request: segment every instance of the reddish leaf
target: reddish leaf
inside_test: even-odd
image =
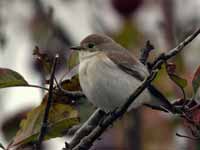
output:
[[[196,109],[192,112],[192,116],[193,120],[194,121],[196,125],[200,125],[200,109],[198,109],[200,108]]]
[[[196,71],[193,77],[192,84],[195,95],[200,85],[200,66],[199,66]]]
[[[176,69],[176,65],[173,63],[168,63],[166,67],[168,74],[174,74]]]

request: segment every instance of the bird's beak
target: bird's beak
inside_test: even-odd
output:
[[[75,47],[71,47],[70,49],[78,51],[80,51],[84,49],[82,46],[73,46]]]

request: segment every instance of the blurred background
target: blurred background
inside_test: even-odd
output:
[[[190,1],[186,0],[0,0],[0,67],[9,68],[21,73],[29,83],[43,86],[45,77],[43,72],[32,54],[35,46],[39,46],[43,53],[47,53],[53,57],[58,52],[61,57],[58,70],[58,77],[65,68],[68,56],[70,52],[68,48],[73,45],[77,45],[88,34],[100,32],[109,35],[128,49],[138,57],[140,53],[140,49],[144,46],[146,41],[150,40],[155,47],[155,51],[151,52],[150,61],[161,52],[164,52],[172,48],[195,30],[200,24],[200,0],[194,0]],[[92,149],[99,150],[180,150],[199,150],[200,146],[197,142],[184,138],[178,137],[174,134],[178,132],[187,136],[188,132],[183,126],[183,122],[172,115],[149,109],[144,107],[136,111],[128,113],[123,119],[119,121],[103,135],[101,140],[96,142]],[[31,108],[38,106],[41,102],[44,91],[32,88],[19,88],[0,89],[0,142],[6,145],[15,134],[18,128],[19,120],[25,116],[25,112]],[[200,64],[200,42],[198,37],[180,54],[173,60],[177,65],[177,74],[191,82],[192,76],[195,70]],[[181,92],[167,76],[165,71],[161,71],[155,83],[171,101],[181,95]],[[51,150],[60,150],[64,145],[64,138],[57,138],[46,142],[46,149]],[[190,84],[186,91],[188,97],[192,95],[191,88]]]

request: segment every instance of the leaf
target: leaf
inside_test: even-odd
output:
[[[78,76],[78,65],[77,65],[71,69],[65,76],[63,81],[61,83],[62,88],[69,91],[81,91],[81,89]],[[81,123],[87,120],[92,113],[94,112],[94,108],[90,102],[85,98],[79,98],[81,99],[76,99],[74,104],[73,104],[75,108],[79,111],[80,117],[80,121]],[[71,101],[69,99],[67,100],[66,96],[64,101],[62,98],[54,98],[59,100],[59,102],[63,101],[67,102]]]
[[[166,70],[168,74],[174,74],[176,70],[176,64],[172,63],[167,63],[166,66]]]
[[[75,67],[75,66],[79,64],[79,61],[78,52],[73,51],[71,54],[69,54],[67,61],[68,69],[70,70]]]
[[[1,124],[2,124],[1,128],[2,134],[4,137],[6,141],[10,141],[16,134],[19,129],[19,125],[21,120],[24,119],[28,111],[29,111],[33,108],[26,108],[23,110],[18,111],[20,112],[15,112],[15,113],[11,115],[6,117],[7,118],[3,120]]]
[[[169,75],[171,79],[172,80],[181,88],[183,89],[184,88],[187,86],[187,80],[184,79],[174,74],[169,74]]]
[[[192,80],[192,84],[194,92],[194,94],[196,94],[200,85],[200,66],[199,66],[196,71],[194,75]]]
[[[15,71],[5,68],[0,68],[0,88],[3,88],[17,86],[21,86],[28,85],[27,81],[18,73]]]
[[[195,124],[199,126],[200,124],[200,108],[199,110],[200,107],[197,107],[197,109],[192,110],[191,115],[192,115],[192,119],[195,123]]]
[[[63,89],[71,91],[80,91],[81,89],[78,77],[76,74],[75,76],[73,76],[71,80],[65,80],[61,82],[61,85]]]
[[[48,132],[45,137],[45,140],[57,137],[63,136],[66,131],[74,125],[78,124],[79,122],[78,112],[72,107],[68,105],[56,103],[54,103],[51,108],[49,115],[49,119]],[[35,142],[38,136],[41,127],[43,115],[45,110],[46,103],[42,103],[42,104],[28,113],[26,119],[22,120],[20,124],[20,129],[17,133],[9,147],[20,146],[26,145],[26,144]]]

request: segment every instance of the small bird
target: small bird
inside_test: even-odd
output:
[[[79,51],[79,58],[80,62],[79,67],[79,78],[81,87],[88,100],[96,106],[106,112],[110,112],[121,106],[138,87],[142,82],[149,74],[149,73],[145,66],[135,57],[131,55],[129,51],[117,43],[109,37],[105,35],[99,34],[91,34],[81,41],[80,46],[73,47],[70,49]],[[152,92],[154,95],[157,91],[152,85],[152,88],[144,90],[142,94],[136,98],[129,108],[128,110],[139,107],[144,104],[146,104],[153,107],[155,103],[150,96]],[[161,94],[161,100],[157,101],[158,104],[155,104],[155,107],[161,105],[167,109],[171,109],[171,105],[165,98],[164,101]]]

